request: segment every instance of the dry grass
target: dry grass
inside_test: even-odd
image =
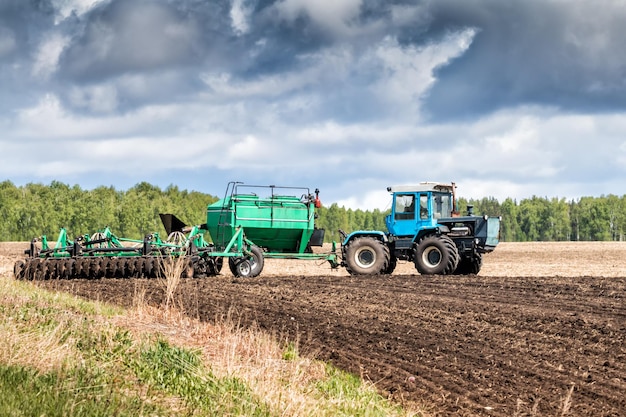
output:
[[[271,335],[256,329],[243,328],[231,315],[216,318],[216,324],[202,323],[176,308],[176,295],[167,306],[154,307],[145,303],[145,289],[136,288],[133,308],[120,314],[101,314],[88,303],[63,294],[48,293],[27,283],[13,280],[10,274],[0,274],[0,300],[4,309],[13,309],[5,316],[18,318],[2,322],[0,327],[3,337],[0,341],[0,363],[28,366],[44,372],[51,370],[63,371],[83,362],[82,353],[76,348],[85,309],[91,308],[96,314],[89,319],[89,332],[110,332],[114,329],[126,329],[134,336],[133,340],[153,340],[155,336],[166,340],[173,346],[178,346],[200,352],[205,365],[216,378],[236,378],[242,380],[256,398],[260,398],[271,410],[272,415],[291,416],[333,416],[338,414],[338,407],[363,409],[362,397],[348,398],[327,397],[317,390],[316,384],[331,379],[326,364],[298,356],[296,345],[283,346]],[[356,415],[415,415],[415,413],[385,404],[383,413],[356,413]],[[363,398],[375,397],[375,388],[366,382],[359,390],[367,394]],[[378,399],[373,407],[381,408],[382,401]],[[70,303],[86,303],[76,308]],[[108,338],[103,338],[97,343],[107,343]],[[46,317],[55,317],[56,321],[51,321]]]
[[[210,364],[211,372],[218,378],[233,376],[243,379],[248,387],[272,409],[275,414],[287,417],[292,416],[334,416],[334,407],[314,392],[314,384],[328,377],[325,363],[298,356],[292,352],[294,346],[281,346],[274,337],[257,329],[244,329],[230,315],[216,319],[216,324],[204,323],[190,317],[184,312],[172,307],[160,308],[144,304],[137,300],[134,309],[127,314],[115,317],[115,324],[129,329],[140,338],[155,333],[165,336],[172,344],[192,349],[201,352],[205,363]],[[408,410],[394,410],[390,409],[388,415],[417,415],[417,412]],[[364,382],[364,390],[376,391],[373,384]]]
[[[568,391],[565,398],[564,397],[563,405],[561,411],[561,417],[566,416],[569,412],[572,405],[572,397],[575,386],[573,383],[572,385]]]
[[[80,356],[71,331],[85,317],[81,311],[87,310],[93,313],[100,326],[108,327],[107,317],[121,310],[96,303],[90,303],[62,293],[50,293],[33,289],[28,283],[14,281],[11,273],[0,273],[0,309],[3,319],[0,323],[0,363],[23,365],[44,372],[54,369],[60,369],[69,361],[76,361]]]
[[[182,276],[188,272],[189,266],[184,257],[170,258],[163,259],[162,273],[165,284],[165,308],[161,309],[151,307],[138,300],[134,303],[136,309],[131,313],[130,322],[125,323],[125,327],[131,327],[131,323],[139,323],[138,329],[149,329],[166,335],[176,345],[199,349],[217,377],[237,376],[244,379],[256,395],[263,399],[273,410],[279,410],[282,416],[299,416],[315,407],[317,400],[308,395],[307,390],[311,382],[325,377],[325,365],[319,362],[297,357],[289,361],[284,359],[284,350],[275,339],[259,330],[242,328],[233,318],[232,314],[217,319],[215,325],[199,322],[174,307],[174,296]]]
[[[165,282],[165,307],[167,308],[171,307],[174,300],[174,296],[181,280],[182,276],[190,272],[190,267],[188,261],[184,256],[174,257],[169,256],[161,259],[159,263],[161,266],[160,271],[156,274],[161,277],[162,277]],[[194,275],[192,271],[190,275]]]
[[[55,327],[44,333],[38,330],[24,330],[24,326],[17,326],[10,321],[0,325],[0,333],[2,337],[0,341],[0,363],[16,364],[37,369],[43,373],[55,369],[60,369],[69,358],[75,358],[79,355],[69,340],[59,343],[63,338],[63,333],[67,327],[67,323],[60,323]]]

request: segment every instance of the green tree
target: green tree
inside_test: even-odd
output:
[[[513,199],[507,198],[500,206],[502,220],[501,225],[501,236],[503,241],[517,241],[522,234],[522,232],[518,222],[518,208],[517,204]]]
[[[0,182],[0,240],[6,241],[9,240],[20,240],[21,234],[17,222],[19,214],[18,208],[20,203],[22,191],[9,181]]]
[[[578,201],[579,210],[577,211],[578,231],[579,240],[591,241],[610,240],[611,236],[610,223],[608,208],[606,204],[605,198],[583,197]]]

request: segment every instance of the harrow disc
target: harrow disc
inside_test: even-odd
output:
[[[15,262],[14,267],[14,275],[17,280],[23,280],[25,277],[25,272],[26,274],[25,267],[25,262],[21,260],[19,260]]]

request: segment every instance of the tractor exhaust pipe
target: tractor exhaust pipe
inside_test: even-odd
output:
[[[456,186],[455,182],[451,182],[452,190],[452,217],[459,217],[460,213],[459,213],[457,205],[456,190]]]

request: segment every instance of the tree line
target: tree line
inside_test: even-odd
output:
[[[493,198],[485,198],[478,200],[459,200],[459,208],[465,207],[469,204],[473,205],[475,213],[502,217],[501,230],[502,241],[623,241],[626,236],[626,195],[618,196],[610,194],[597,197],[588,196],[570,200],[555,197],[549,198],[535,196],[517,201],[508,197],[501,203]]]
[[[206,206],[216,201],[218,197],[194,191],[181,190],[173,184],[163,189],[145,182],[140,183],[125,191],[103,186],[88,190],[54,181],[48,185],[33,183],[18,187],[9,181],[0,182],[0,241],[25,241],[44,235],[53,241],[62,227],[66,227],[71,237],[94,232],[108,225],[117,236],[138,239],[151,232],[165,233],[158,213],[172,213],[189,224],[200,224],[206,221]],[[472,199],[459,198],[458,207],[463,215],[471,204],[476,215],[502,216],[501,237],[503,241],[623,241],[626,234],[626,196],[609,195],[597,197],[582,197],[574,201],[561,198],[533,197],[517,201],[510,198],[500,202],[494,198]],[[341,241],[339,229],[349,232],[356,230],[386,230],[384,219],[390,211],[347,209],[335,203],[317,210],[317,226],[326,229],[326,241]]]
[[[182,190],[175,186],[170,186],[163,190],[144,181],[125,191],[103,186],[90,190],[83,190],[78,185],[71,186],[55,181],[48,185],[30,183],[19,187],[8,181],[0,183],[0,241],[29,241],[35,237],[46,235],[49,240],[55,240],[61,227],[66,228],[71,237],[95,232],[107,226],[118,236],[141,240],[146,233],[156,232],[165,233],[158,213],[173,213],[190,224],[200,224],[206,222],[206,205],[218,201],[216,197],[198,192]]]

